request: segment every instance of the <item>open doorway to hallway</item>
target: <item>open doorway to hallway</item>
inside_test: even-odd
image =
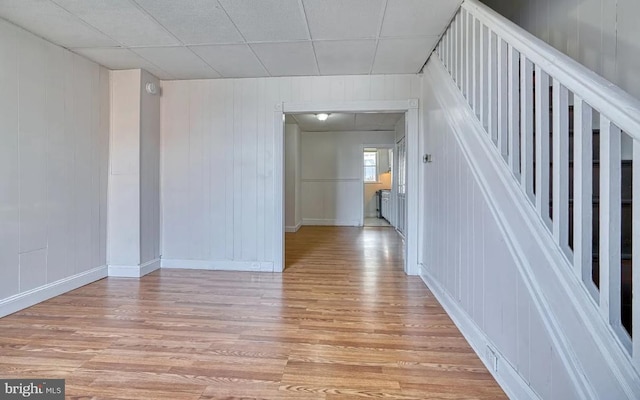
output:
[[[397,189],[394,185],[393,173],[397,168],[393,156],[396,144],[405,131],[405,112],[397,112],[317,113],[285,114],[284,135],[284,212],[285,232],[289,235],[307,227],[346,227],[383,226],[393,229],[398,221],[395,217]],[[382,213],[382,196],[385,202],[384,217]],[[285,265],[290,266],[290,260],[285,260]]]
[[[303,181],[305,168],[301,167],[298,177],[294,174],[294,182],[299,183],[300,200],[298,214],[300,221],[286,221],[287,205],[297,203],[285,200],[287,192],[285,183],[286,153],[287,147],[285,139],[287,116],[290,122],[297,121],[299,114],[320,120],[317,114],[327,114],[320,119],[330,120],[332,114],[400,114],[403,122],[398,121],[397,125],[406,141],[406,167],[404,168],[406,180],[406,216],[414,215],[418,218],[404,218],[404,272],[410,275],[417,275],[419,271],[419,250],[418,243],[419,233],[417,221],[420,221],[421,212],[418,206],[421,190],[418,178],[420,165],[418,156],[419,146],[419,102],[416,98],[405,100],[379,100],[300,102],[286,102],[274,104],[274,133],[278,144],[274,149],[276,162],[274,172],[275,196],[275,220],[281,222],[274,226],[273,236],[274,254],[274,271],[285,271],[285,232],[293,232],[309,222],[302,216],[306,211],[303,197],[316,195],[320,198],[329,198],[329,204],[335,203],[336,195],[346,198],[345,193],[356,199],[360,213],[360,221],[348,225],[353,226],[363,226],[363,191],[360,179],[355,179],[359,189],[355,195],[344,188],[345,185],[337,185],[341,190],[335,190],[333,199],[321,189],[307,191]],[[337,148],[325,154],[334,162],[329,164],[334,170],[341,166],[337,161],[337,155],[355,146],[349,145]],[[347,159],[351,166],[355,160],[356,170],[361,171],[361,149],[358,155]],[[299,135],[301,148],[304,141],[302,132],[299,125],[292,135]],[[310,178],[312,184],[327,183],[322,177]],[[307,161],[302,150],[299,157],[301,164]],[[344,178],[336,183],[347,183],[353,179]],[[309,157],[313,162],[317,162],[318,155]],[[293,190],[289,189],[288,193],[296,193],[295,185]],[[316,172],[313,167],[305,170]],[[400,142],[394,137],[395,145]],[[362,177],[362,172],[355,176]],[[295,216],[295,207],[292,214]]]

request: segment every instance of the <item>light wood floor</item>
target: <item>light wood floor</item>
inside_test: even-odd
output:
[[[140,280],[107,278],[0,320],[0,377],[66,378],[68,399],[221,399],[225,398],[262,399],[345,399],[368,398],[403,399],[504,399],[504,394],[419,277],[407,277],[402,271],[402,243],[392,228],[355,228],[303,227],[297,234],[287,234],[287,268],[284,274],[173,270],[156,271]]]

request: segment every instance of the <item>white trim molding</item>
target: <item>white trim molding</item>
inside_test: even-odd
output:
[[[362,226],[361,221],[359,220],[352,220],[330,219],[320,219],[304,218],[301,225],[308,226]]]
[[[407,99],[405,100],[377,100],[345,101],[295,102],[275,103],[274,108],[274,128],[275,142],[274,155],[275,162],[274,179],[275,204],[274,245],[274,271],[280,272],[284,270],[284,234],[286,230],[284,218],[284,113],[339,112],[404,112],[406,116],[407,158],[407,215],[418,215],[419,193],[419,184],[418,173],[420,162],[418,155],[419,133],[419,99]],[[419,271],[418,264],[418,245],[419,227],[418,220],[410,217],[407,222],[407,244],[405,250],[405,272],[410,275],[417,275]],[[307,224],[304,220],[303,225]]]
[[[301,227],[303,225],[303,221],[299,221],[295,226],[285,226],[285,232],[290,233],[294,233],[298,231]]]
[[[122,277],[139,278],[144,276],[156,270],[160,269],[161,265],[160,259],[158,258],[145,263],[138,266],[120,265],[108,265],[108,277]]]
[[[107,266],[101,266],[51,283],[50,283],[32,290],[21,293],[7,298],[0,301],[0,318],[16,312],[57,296],[104,278],[108,276],[107,271]]]
[[[220,260],[216,261],[202,260],[168,259],[161,259],[161,265],[163,269],[188,269],[209,270],[232,271],[268,272],[274,272],[274,262],[246,261],[234,261]]]
[[[421,265],[420,277],[448,314],[472,348],[509,398],[521,400],[539,400],[540,398],[523,378],[503,356],[489,338],[468,316],[464,310],[460,307],[458,302],[445,291],[434,276],[425,267]],[[487,356],[488,347],[498,360],[496,366]]]

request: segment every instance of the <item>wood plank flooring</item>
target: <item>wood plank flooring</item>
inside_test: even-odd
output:
[[[406,276],[402,270],[402,242],[393,229],[365,228],[303,227],[297,234],[286,234],[286,272],[281,274],[161,269],[139,280],[107,278],[0,320],[0,378],[66,378],[67,399],[169,399],[174,400],[235,399],[346,399],[369,398],[404,399],[494,399],[506,397],[420,278]]]

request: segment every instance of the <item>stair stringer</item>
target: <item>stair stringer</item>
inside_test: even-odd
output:
[[[598,306],[574,274],[570,264],[553,240],[543,221],[539,218],[463,96],[440,61],[433,56],[425,67],[423,97],[425,135],[428,150],[431,131],[429,127],[428,101],[435,103],[449,134],[455,138],[455,145],[459,149],[461,161],[468,168],[496,226],[496,232],[507,249],[516,274],[531,301],[531,312],[540,319],[541,327],[550,340],[552,352],[563,365],[576,397],[592,399],[640,399],[640,378],[633,366],[630,357],[610,327],[599,314]],[[484,319],[479,322],[464,306],[459,294],[442,277],[440,260],[425,255],[421,276],[432,289],[484,362],[488,363],[486,345],[497,352],[498,360],[503,360],[508,373],[492,371],[509,394],[517,398],[530,397],[529,388],[545,399],[543,386],[535,387],[523,374],[517,360],[501,347],[499,336]],[[433,148],[435,164],[445,156]],[[427,164],[423,177],[427,184],[431,166]],[[424,255],[434,251],[426,246]],[[425,226],[425,235],[429,236],[429,227]],[[425,208],[432,206],[425,198]],[[425,211],[425,220],[429,219],[429,211]]]

